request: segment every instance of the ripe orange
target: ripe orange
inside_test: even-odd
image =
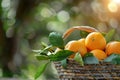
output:
[[[82,39],[78,40],[70,41],[66,44],[65,49],[68,50],[75,52],[75,53],[80,52],[81,56],[82,56],[86,55],[84,54],[87,53],[87,48],[85,46],[85,39]],[[70,58],[74,58],[75,54],[74,54],[70,56]]]
[[[111,41],[113,42],[109,42],[106,46],[106,47],[105,51],[107,55],[112,55],[110,54],[115,53],[120,54],[120,42],[116,41]]]
[[[104,50],[104,49],[106,45],[106,41],[103,35],[99,32],[93,32],[89,34],[88,34],[87,38],[86,36],[85,44],[88,49],[91,50],[97,49]]]
[[[107,56],[105,52],[99,49],[94,49],[96,50],[93,50],[89,53],[93,53],[93,54],[98,60],[102,60],[106,58]]]
[[[82,38],[78,40],[81,44],[85,45],[85,38]]]

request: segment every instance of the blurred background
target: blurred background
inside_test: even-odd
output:
[[[36,59],[34,56],[36,54],[32,53],[33,48],[34,49],[40,49],[41,47],[41,42],[42,42],[48,43],[48,36],[50,32],[54,31],[58,32],[62,34],[63,33],[69,28],[75,26],[81,26],[81,25],[94,27],[100,31],[103,32],[107,32],[112,29],[115,29],[116,33],[114,37],[118,41],[120,38],[120,0],[0,0],[0,78],[16,78],[33,79],[36,69],[40,64]]]

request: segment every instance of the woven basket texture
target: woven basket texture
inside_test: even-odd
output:
[[[116,65],[108,63],[92,64],[85,64],[84,66],[80,66],[78,63],[73,60],[68,60],[67,68],[64,68],[62,67],[60,62],[55,62],[55,66],[58,72],[60,80],[79,80],[84,79],[84,80],[88,79],[86,80],[90,79],[99,80],[97,79],[102,80],[100,79],[105,80],[120,80],[120,65]]]

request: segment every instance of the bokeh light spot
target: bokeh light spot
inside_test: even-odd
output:
[[[107,27],[105,23],[99,23],[97,27],[98,30],[102,32],[103,32],[107,31]]]
[[[10,7],[10,0],[2,0],[1,6],[4,8],[6,8]]]
[[[120,4],[120,0],[111,0],[111,2],[113,2],[117,4]]]
[[[118,27],[118,23],[116,19],[112,18],[113,19],[110,19],[109,23],[111,27],[116,28]]]
[[[62,22],[67,22],[70,18],[70,16],[68,12],[64,11],[60,11],[57,15],[57,18]]]
[[[59,21],[51,21],[47,23],[47,29],[51,31],[64,32],[64,29],[66,29],[65,26],[67,26],[63,24]]]
[[[118,8],[116,4],[112,2],[111,1],[108,5],[108,10],[109,8],[110,12],[117,12]]]
[[[47,8],[43,8],[41,11],[41,16],[46,18],[52,16],[52,11],[51,10]]]

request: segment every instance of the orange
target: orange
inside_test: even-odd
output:
[[[88,35],[85,40],[85,44],[88,49],[91,50],[97,49],[104,50],[104,49],[106,45],[106,41],[103,35],[99,32],[93,32],[89,34]]]
[[[82,38],[78,40],[81,44],[85,45],[85,38]]]
[[[85,39],[82,39],[78,40],[70,41],[66,44],[65,49],[68,50],[73,51],[75,53],[80,52],[81,56],[82,56],[86,55],[84,54],[87,53],[87,48],[85,46]],[[74,58],[75,54],[74,54],[70,56],[70,58]]]
[[[105,51],[107,55],[112,55],[110,54],[115,53],[120,54],[120,42],[118,41],[111,41],[113,42],[109,42],[106,46],[106,47]]]
[[[89,53],[93,53],[93,54],[98,60],[102,60],[106,58],[107,56],[105,52],[99,49],[94,49],[96,50],[93,50]]]

